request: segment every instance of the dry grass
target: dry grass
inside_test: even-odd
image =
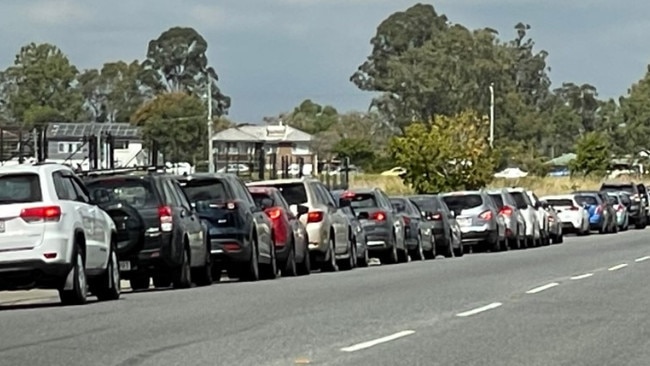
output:
[[[538,196],[567,193],[576,190],[597,190],[603,181],[599,179],[572,178],[566,177],[526,177],[521,179],[497,179],[488,186],[492,188],[519,186],[529,189],[535,192]],[[350,177],[350,187],[354,188],[375,187],[379,187],[389,194],[395,195],[412,193],[411,187],[406,186],[399,177],[375,175],[368,175],[367,174]],[[633,179],[628,177],[616,179],[621,181]]]

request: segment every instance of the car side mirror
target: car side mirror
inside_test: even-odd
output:
[[[309,212],[309,208],[303,205],[297,205],[296,209],[297,213],[297,217],[299,217],[308,213]]]
[[[454,217],[455,219],[456,215],[454,211],[450,211],[449,216],[449,217],[453,219]]]
[[[542,208],[547,209],[549,208],[549,204],[546,202],[542,202],[541,205]]]

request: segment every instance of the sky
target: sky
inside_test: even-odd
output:
[[[340,111],[366,110],[373,95],[358,90],[348,79],[371,52],[369,42],[380,22],[396,11],[405,10],[417,2],[402,0],[48,0],[0,0],[0,69],[8,67],[23,44],[47,42],[59,46],[80,70],[100,67],[105,62],[120,60],[130,61],[144,58],[148,42],[173,25],[194,27],[208,42],[208,58],[219,74],[221,90],[233,99],[229,117],[239,123],[259,123],[264,116],[273,116],[291,110],[307,97],[321,104],[331,104]],[[596,85],[602,98],[616,97],[626,94],[629,87],[643,76],[650,61],[650,45],[647,41],[650,27],[647,16],[650,11],[650,2],[637,0],[438,0],[431,3],[452,22],[471,28],[491,27],[498,30],[502,39],[514,38],[513,26],[520,21],[531,25],[530,35],[538,48],[549,52],[550,75],[555,87],[566,81]]]

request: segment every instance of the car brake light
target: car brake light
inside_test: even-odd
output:
[[[624,211],[625,207],[621,204],[619,204],[617,210],[620,211]]]
[[[280,208],[271,208],[266,211],[266,212],[269,217],[270,218],[274,220],[278,219],[281,217],[282,211]]]
[[[500,213],[501,214],[505,216],[509,217],[512,215],[513,211],[513,209],[509,206],[505,205],[501,208]]]
[[[485,211],[478,215],[479,218],[485,220],[491,220],[493,217],[492,211],[488,211],[490,210],[486,211]]]
[[[161,231],[168,232],[172,231],[173,225],[173,221],[172,210],[170,206],[162,206],[158,208],[158,213]]]
[[[597,206],[595,210],[596,215],[597,214],[600,214],[602,211],[602,206]]]
[[[320,222],[322,221],[324,216],[323,212],[317,211],[312,211],[307,214],[307,222],[310,223],[315,223]]]
[[[60,220],[62,212],[60,206],[48,206],[44,207],[40,207],[26,208],[22,210],[20,216],[24,221],[29,223],[36,222],[56,222]]]
[[[374,212],[370,217],[371,220],[378,221],[385,221],[386,219],[386,215],[384,212],[380,211],[378,212]]]
[[[550,216],[548,218],[549,223],[550,222],[554,222],[554,217]]]
[[[441,220],[442,219],[442,215],[439,213],[435,213],[434,215],[433,213],[432,220],[437,221]]]
[[[412,220],[408,217],[407,216],[403,216],[403,220],[405,224],[406,225],[410,225],[410,222]]]
[[[579,207],[573,206],[569,209],[572,211],[578,211],[579,209]]]
[[[342,193],[340,197],[342,198],[340,199],[351,199],[355,197],[355,193],[351,191],[346,191]]]

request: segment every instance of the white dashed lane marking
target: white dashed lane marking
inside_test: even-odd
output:
[[[610,271],[614,271],[619,270],[628,266],[628,264],[623,263],[609,268],[608,270]]]
[[[643,257],[642,257],[635,259],[635,263],[636,261],[637,263],[645,261],[650,259],[650,256],[645,256]]]
[[[340,350],[344,352],[352,352],[359,351],[365,349],[384,343],[392,341],[411,335],[416,332],[412,330],[406,330],[388,336],[369,341],[342,348]]]
[[[486,311],[495,309],[503,305],[504,304],[497,302],[495,302],[490,304],[464,312],[458,314],[455,316],[462,317],[466,317],[478,314]]]
[[[556,282],[554,282],[538,287],[534,288],[526,292],[526,294],[535,294],[546,290],[557,286],[560,284]]]
[[[579,280],[591,277],[592,275],[593,277],[593,273],[588,273],[584,274],[571,277],[570,279],[573,280]]]

